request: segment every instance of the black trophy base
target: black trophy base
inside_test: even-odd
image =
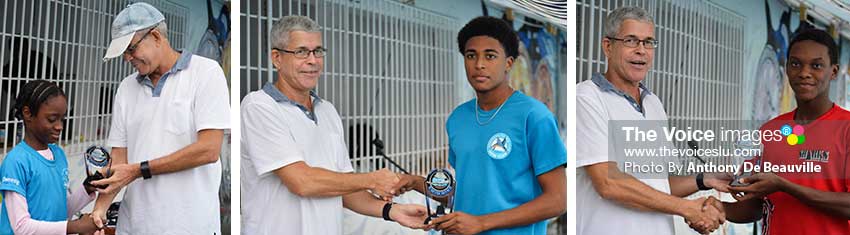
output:
[[[428,215],[428,216],[424,222],[425,225],[428,225],[430,221],[436,218],[438,218],[444,215],[446,215],[445,207],[441,205],[438,205],[434,214],[432,215]]]
[[[83,181],[84,186],[97,188],[104,189],[108,187],[108,185],[101,185],[99,186],[91,184],[91,182],[103,179],[106,178],[99,172],[95,172],[95,174],[91,175],[90,175]]]

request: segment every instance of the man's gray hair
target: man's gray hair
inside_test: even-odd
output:
[[[274,24],[270,34],[270,40],[272,47],[284,48],[288,43],[288,41],[290,32],[295,31],[316,32],[320,32],[320,26],[313,20],[305,16],[300,16],[293,15],[289,16],[286,16],[280,19]]]
[[[617,9],[608,14],[607,18],[605,20],[605,37],[616,37],[620,30],[620,27],[625,20],[634,20],[654,24],[653,20],[647,11],[642,8],[634,6],[625,6]]]

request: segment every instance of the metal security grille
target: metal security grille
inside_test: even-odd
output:
[[[592,73],[605,71],[605,60],[601,45],[601,41],[604,35],[604,20],[608,13],[622,6],[639,6],[647,10],[653,17],[656,25],[655,33],[660,42],[660,47],[655,50],[654,65],[644,82],[662,101],[669,116],[670,125],[682,128],[690,126],[696,129],[719,129],[720,121],[727,121],[726,129],[737,128],[742,125],[738,123],[742,118],[743,109],[740,101],[743,97],[744,74],[743,27],[744,17],[708,2],[691,0],[685,1],[649,0],[616,1],[608,0],[579,0],[577,7],[577,78],[578,82],[590,79]],[[700,148],[717,148],[716,143],[707,143]],[[681,148],[685,148],[685,143],[675,143]]]
[[[0,4],[0,10],[3,16],[0,20],[0,91],[0,133],[0,139],[4,143],[2,154],[8,152],[14,144],[20,141],[24,133],[22,122],[14,119],[12,113],[15,97],[26,80],[44,79],[56,82],[68,96],[68,114],[60,142],[68,156],[80,156],[84,148],[92,144],[102,144],[108,134],[111,118],[113,96],[121,79],[133,72],[133,68],[119,58],[105,62],[101,60],[110,39],[110,26],[115,15],[129,3],[138,1],[39,0],[25,1],[3,0]],[[165,14],[169,30],[168,37],[175,49],[184,47],[188,12],[185,7],[166,1],[148,1]]]
[[[274,22],[285,15],[306,15],[322,26],[323,44],[329,50],[324,60],[325,69],[316,90],[319,96],[332,102],[341,115],[352,162],[357,171],[368,171],[390,166],[379,157],[371,141],[378,136],[385,142],[385,153],[413,174],[424,174],[433,167],[446,167],[447,138],[445,134],[445,120],[454,106],[454,77],[460,61],[454,46],[454,38],[460,24],[453,19],[392,1],[374,0],[352,1],[340,0],[271,1],[249,0],[242,3],[241,21],[242,35],[241,45],[242,61],[240,65],[242,98],[249,92],[260,89],[262,85],[278,77],[269,60],[270,52],[269,32]]]

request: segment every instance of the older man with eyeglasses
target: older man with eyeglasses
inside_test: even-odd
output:
[[[613,151],[622,151],[612,136],[620,132],[609,132],[611,121],[641,121],[666,126],[667,116],[660,99],[643,83],[650,68],[659,42],[655,37],[653,20],[646,11],[637,7],[624,7],[610,12],[605,22],[605,36],[602,40],[601,46],[607,59],[607,71],[603,74],[595,73],[590,80],[577,84],[576,144],[577,148],[577,234],[674,234],[673,215],[683,216],[692,228],[702,233],[714,231],[724,220],[722,206],[717,200],[703,198],[692,200],[682,198],[699,190],[715,189],[719,191],[727,191],[732,175],[707,173],[694,176],[668,176],[666,171],[657,178],[637,177],[618,166],[624,162]]]
[[[369,173],[354,173],[345,144],[341,118],[332,104],[321,98],[313,91],[321,74],[326,50],[322,43],[322,35],[318,24],[305,16],[286,16],[277,21],[270,32],[271,52],[271,61],[277,71],[277,79],[263,86],[261,90],[252,92],[243,99],[241,107],[241,130],[242,234],[301,234],[306,235],[343,234],[343,207],[364,215],[383,218],[411,228],[423,228],[427,209],[422,205],[394,204],[388,200],[398,190],[395,186],[399,179],[398,175],[385,169]],[[384,197],[378,199],[366,190]]]
[[[112,24],[112,39],[103,60],[120,56],[137,70],[121,81],[114,99],[112,122],[107,144],[112,147],[113,165],[108,178],[92,183],[108,187],[101,189],[92,215],[100,227],[105,219],[105,213],[118,191],[127,186],[118,215],[117,234],[221,234],[218,193],[222,171],[219,156],[225,129],[229,128],[229,105],[227,84],[221,68],[215,61],[194,55],[187,51],[177,51],[170,46],[165,19],[161,12],[147,3],[136,3],[126,7],[115,18]]]

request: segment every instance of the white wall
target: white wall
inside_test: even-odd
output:
[[[420,0],[415,2],[415,7],[434,12],[454,18],[461,24],[456,27],[459,29],[468,22],[475,18],[484,14],[480,0]],[[458,105],[471,99],[475,98],[474,90],[468,84],[462,60],[458,60],[458,64],[454,79],[459,84],[464,84],[455,87],[455,98],[454,103]],[[564,128],[567,115],[566,99],[567,95],[566,90],[567,79],[565,74],[570,71],[560,71],[562,75],[555,75],[560,77],[556,81],[557,107],[558,113],[554,113]],[[492,4],[487,4],[488,8],[488,15],[496,17],[500,17],[504,14],[502,10],[494,8]],[[519,20],[515,20],[513,25],[515,29],[522,26],[524,16],[517,14],[513,15]],[[460,59],[461,55],[458,51],[457,55]],[[566,64],[566,60],[560,62]]]
[[[461,25],[457,25],[458,30],[465,24],[474,18],[483,15],[481,8],[480,2],[476,0],[433,0],[425,1],[421,0],[415,2],[415,7],[431,11],[457,19],[457,22],[461,22]],[[454,103],[458,105],[475,97],[473,90],[467,82],[462,60],[458,60],[458,69],[455,73],[455,77],[454,78],[458,84],[464,84],[455,87],[455,98]],[[461,57],[461,55],[458,51],[457,57]]]

